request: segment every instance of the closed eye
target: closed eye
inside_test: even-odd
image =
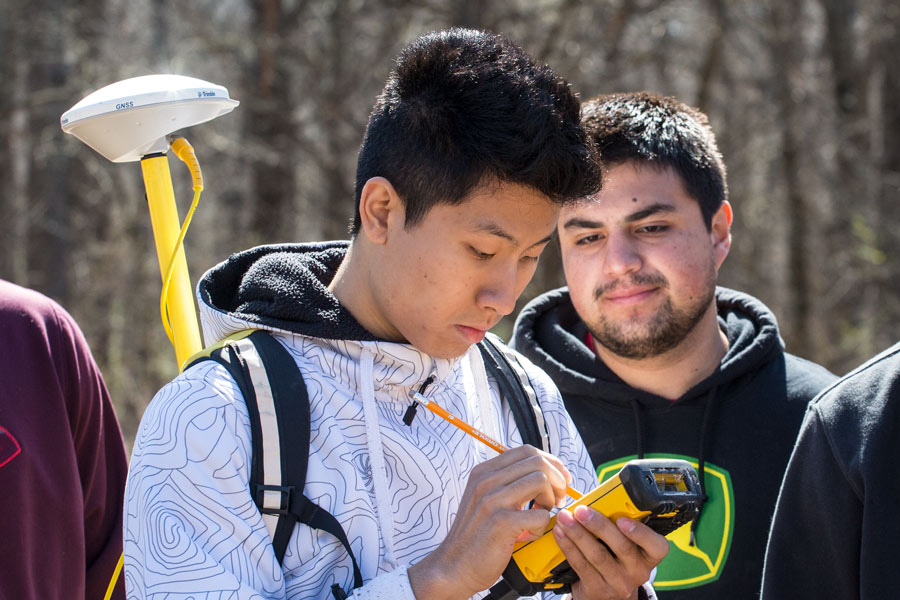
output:
[[[493,257],[495,255],[492,253],[488,253],[479,251],[479,250],[472,246],[468,246],[470,250],[477,260],[487,260]]]

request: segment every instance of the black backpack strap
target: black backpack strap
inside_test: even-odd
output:
[[[524,443],[549,452],[549,439],[542,411],[535,391],[524,369],[513,352],[494,335],[488,334],[478,345],[485,363],[487,373],[495,378],[500,388],[501,393],[508,403]]]
[[[327,532],[339,540],[351,558],[354,574],[354,589],[362,586],[362,576],[347,536],[337,519],[303,494],[307,471],[310,441],[309,397],[302,375],[293,358],[281,344],[265,331],[259,330],[245,337],[230,341],[223,347],[213,351],[206,357],[223,365],[233,377],[244,397],[250,417],[252,441],[252,458],[250,484],[251,496],[262,514],[270,534],[277,560],[281,563],[295,525],[299,522]],[[336,584],[332,592],[338,598],[343,592]]]
[[[294,496],[301,495],[305,484],[310,440],[309,403],[305,385],[293,359],[275,339],[263,331],[257,331],[248,338],[232,343],[252,387],[252,393],[247,395],[248,410],[255,414],[260,434],[259,442],[253,445],[253,467],[251,471],[250,493],[267,522],[276,555],[281,563],[296,520],[290,511]]]
[[[247,330],[228,338],[213,346],[207,348],[188,359],[184,371],[203,361],[210,360],[219,364],[227,370],[241,392],[248,409],[251,431],[251,473],[250,480],[252,489],[252,482],[262,480],[262,466],[260,453],[255,450],[262,435],[260,425],[259,413],[256,402],[256,398],[247,368],[239,353],[233,344],[255,332],[251,330]]]

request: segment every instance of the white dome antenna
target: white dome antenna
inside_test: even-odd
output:
[[[112,162],[125,162],[138,161],[145,155],[168,151],[166,136],[175,131],[211,120],[233,110],[240,103],[230,98],[225,87],[195,78],[177,75],[148,75],[116,82],[91,93],[61,116],[62,131],[73,135]]]
[[[73,135],[112,162],[141,161],[142,170],[163,284],[160,305],[162,322],[175,349],[178,364],[181,369],[189,357],[202,349],[189,273],[182,242],[203,186],[199,166],[191,146],[182,138],[174,141],[176,154],[189,165],[194,180],[194,200],[182,226],[179,220],[168,163],[169,135],[176,131],[211,120],[233,110],[240,103],[231,99],[225,87],[191,77],[159,74],[123,80],[104,87],[88,95],[61,116],[62,131]]]

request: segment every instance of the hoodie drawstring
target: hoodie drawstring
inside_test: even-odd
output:
[[[413,400],[407,409],[402,419],[404,424],[411,427],[414,419],[416,415],[419,404]],[[419,388],[418,393],[423,395],[428,386],[434,381],[434,375],[429,375]]]
[[[500,427],[493,410],[490,389],[483,357],[476,345],[472,345],[469,349],[467,356],[477,404],[477,408],[480,418],[480,427],[483,432],[497,440],[502,439]],[[493,457],[494,453],[489,453],[479,445],[479,450],[483,460]],[[477,427],[477,423],[472,423]]]
[[[385,550],[384,561],[388,570],[396,568],[394,553],[393,523],[390,497],[388,493],[387,476],[382,440],[380,432],[378,410],[375,402],[374,355],[365,348],[361,353],[359,389],[362,397],[366,432],[366,440],[374,486],[375,497],[374,508],[378,519]]]
[[[637,451],[638,459],[644,459],[644,439],[643,416],[642,408],[639,402],[636,398],[631,398],[631,404],[634,417]]]
[[[696,532],[703,507],[707,499],[705,484],[705,455],[708,435],[712,420],[713,407],[716,396],[716,389],[714,386],[706,396],[699,438],[698,465],[698,474],[702,498],[698,514],[692,521],[690,527],[690,546],[696,546]],[[643,412],[642,406],[636,398],[631,398],[631,404],[635,425],[635,433],[638,459],[644,458],[645,450],[645,438]]]
[[[711,418],[716,396],[716,387],[713,387],[707,396],[703,414],[699,440],[698,473],[702,498],[700,508],[697,515],[691,522],[690,539],[689,545],[696,546],[696,532],[703,507],[708,498],[707,498],[705,486],[705,452],[707,444],[707,437],[712,420]]]

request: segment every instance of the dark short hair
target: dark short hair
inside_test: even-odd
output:
[[[613,166],[631,160],[640,161],[661,168],[670,167],[678,174],[686,190],[698,203],[707,228],[711,227],[712,217],[728,196],[726,170],[707,117],[704,113],[675,99],[648,92],[600,95],[582,104],[582,123],[591,139],[595,142],[603,167]]]
[[[580,103],[567,82],[549,67],[535,62],[525,51],[504,37],[482,31],[452,29],[427,34],[410,43],[400,54],[380,96],[376,100],[359,153],[356,180],[356,212],[350,231],[355,235],[360,229],[359,201],[363,187],[371,177],[381,176],[390,181],[405,204],[406,228],[415,227],[435,204],[460,204],[475,187],[489,181],[520,184],[535,189],[559,204],[596,192],[601,180],[594,151],[580,123]]]

